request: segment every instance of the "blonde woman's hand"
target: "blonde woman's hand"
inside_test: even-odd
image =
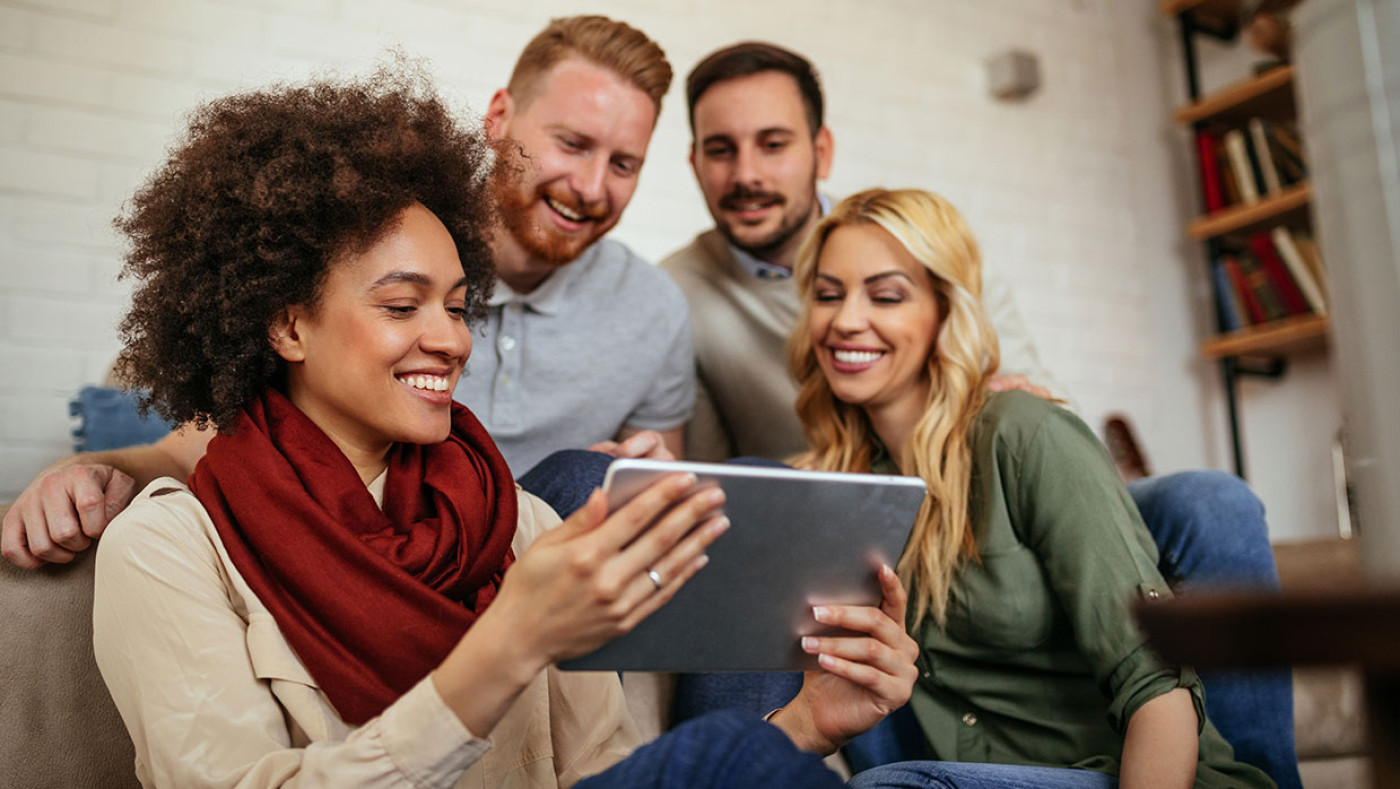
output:
[[[879,608],[859,606],[817,606],[813,612],[818,622],[865,634],[859,636],[805,637],[802,644],[804,651],[817,655],[823,671],[806,672],[800,693],[769,720],[786,732],[801,749],[825,755],[833,752],[850,739],[866,731],[909,700],[916,677],[917,644],[903,630],[908,598],[894,570],[883,565],[878,574],[884,597]]]

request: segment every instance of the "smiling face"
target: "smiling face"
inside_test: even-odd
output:
[[[824,126],[813,135],[796,80],[786,72],[768,71],[715,83],[700,96],[694,107],[694,136],[691,163],[716,227],[736,246],[770,263],[791,267],[792,258],[818,215],[817,182],[828,175],[832,153],[831,135]]]
[[[564,60],[542,77],[529,96],[516,98],[503,89],[493,96],[486,120],[487,133],[494,142],[509,139],[519,145],[522,156],[509,157],[496,180],[504,233],[497,243],[510,247],[497,257],[501,276],[517,290],[530,290],[554,268],[573,261],[617,223],[635,190],[656,118],[655,106],[646,93],[610,70],[576,57]],[[529,287],[516,287],[515,279]]]
[[[922,412],[930,384],[926,366],[933,349],[942,317],[931,273],[888,232],[874,224],[854,224],[837,227],[828,236],[818,257],[809,328],[818,363],[834,395],[841,401],[864,408],[869,413],[890,409],[903,415]]]
[[[273,346],[288,363],[288,397],[344,451],[358,468],[381,461],[393,442],[434,443],[448,437],[453,389],[471,350],[471,335],[464,318],[467,285],[454,241],[438,217],[417,203],[401,213],[397,224],[365,251],[342,255],[330,264],[317,304],[311,310],[300,304],[287,307],[287,318],[272,327]]]

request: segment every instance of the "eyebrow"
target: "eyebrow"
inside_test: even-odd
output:
[[[369,286],[366,290],[370,291],[393,284],[404,283],[428,287],[432,285],[432,280],[422,273],[410,271],[394,271],[381,277]],[[453,284],[450,290],[454,290],[467,284],[468,278],[464,276]]]
[[[873,275],[862,280],[866,284],[872,284],[885,279],[896,277],[900,277],[913,284],[914,280],[902,271],[892,270]],[[826,280],[835,284],[843,284],[842,281],[830,275],[818,272],[817,278]]]
[[[782,134],[795,136],[797,133],[794,129],[784,126],[773,126],[760,129],[756,133],[758,137]],[[732,142],[734,136],[728,133],[716,133],[705,137],[701,141],[701,145],[707,145],[714,142]]]

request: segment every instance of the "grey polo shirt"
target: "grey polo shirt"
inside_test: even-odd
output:
[[[518,294],[498,280],[485,323],[473,330],[474,347],[465,372],[453,395],[474,411],[496,442],[517,477],[555,450],[584,447],[614,437],[622,427],[669,430],[681,427],[691,416],[694,400],[694,372],[690,325],[684,297],[670,277],[613,240],[601,239],[575,261],[559,269],[530,294]]]

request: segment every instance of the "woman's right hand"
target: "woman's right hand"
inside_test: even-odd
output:
[[[509,570],[491,612],[499,608],[515,623],[515,636],[547,663],[587,653],[631,629],[668,601],[707,561],[704,551],[727,527],[729,522],[718,513],[724,499],[723,491],[713,486],[697,487],[693,474],[679,473],[660,479],[609,516],[605,494],[599,489],[561,525],[540,535]],[[660,589],[647,573],[654,571],[661,580]]]
[[[697,487],[695,475],[677,473],[657,481],[612,514],[608,514],[606,496],[599,490],[561,525],[540,535],[508,570],[495,599],[432,676],[441,696],[476,736],[486,736],[517,695],[548,664],[589,652],[631,629],[664,604],[708,561],[704,550],[728,528],[729,520],[721,515],[724,494],[718,487]],[[648,573],[654,572],[661,581],[656,584]]]

